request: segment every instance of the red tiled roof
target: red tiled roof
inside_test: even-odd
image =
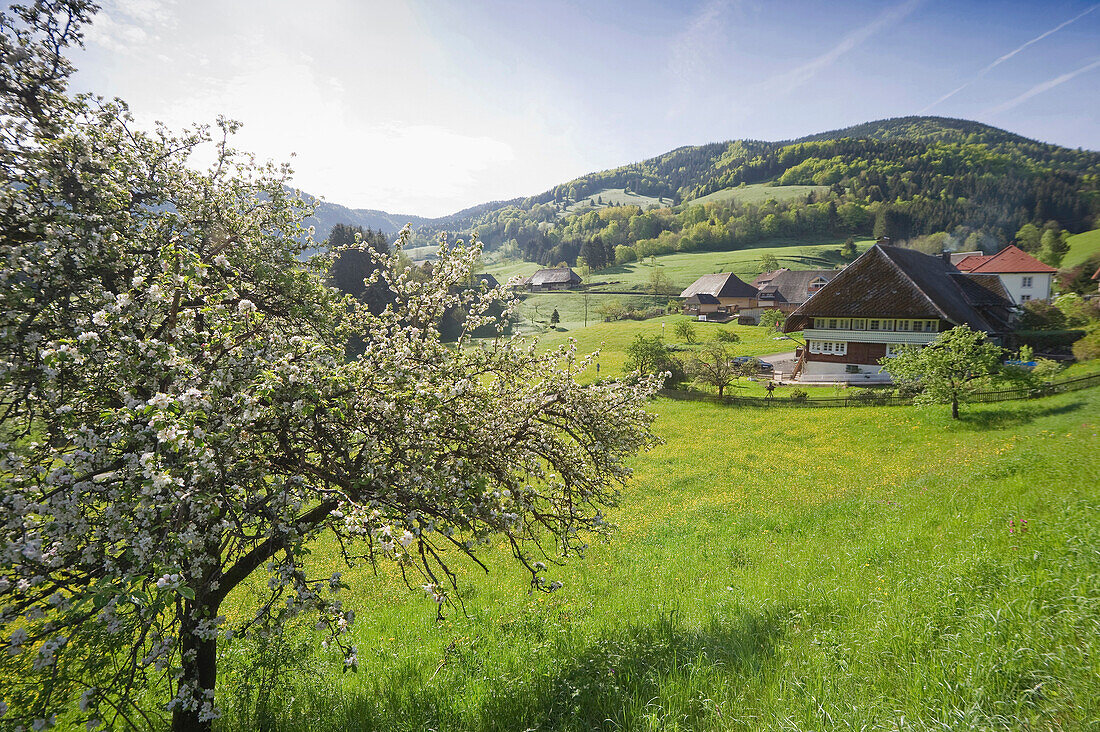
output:
[[[1009,245],[995,255],[980,258],[980,261],[965,269],[975,258],[970,256],[955,266],[960,270],[975,273],[1001,274],[1006,273],[1055,273],[1057,270],[1045,264],[1013,245]]]
[[[952,262],[959,271],[964,272],[969,272],[987,258],[986,255],[969,255],[957,261],[952,258]]]

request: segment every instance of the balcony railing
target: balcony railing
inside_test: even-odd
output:
[[[803,331],[803,335],[806,340],[839,341],[893,344],[916,344],[923,345],[932,342],[938,334],[933,332],[879,331],[827,329],[812,329],[808,328]]]

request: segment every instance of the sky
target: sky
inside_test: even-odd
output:
[[[76,90],[123,98],[143,125],[161,121],[176,129],[226,116],[244,123],[235,145],[266,159],[292,162],[296,186],[337,204],[434,217],[484,202],[537,194],[580,175],[652,157],[680,146],[743,138],[782,140],[888,117],[928,114],[977,120],[1042,141],[1100,151],[1100,2],[1068,0],[1002,2],[958,0],[702,0],[697,2],[513,0],[101,0],[102,9],[86,33],[85,48],[74,54]]]

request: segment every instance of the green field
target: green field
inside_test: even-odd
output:
[[[1100,228],[1069,237],[1070,250],[1064,257],[1060,267],[1067,268],[1074,267],[1082,263],[1092,256],[1100,253]]]
[[[653,404],[663,445],[635,460],[636,476],[609,517],[621,527],[617,536],[553,573],[566,584],[554,595],[528,594],[523,576],[504,561],[504,547],[490,551],[490,574],[468,567],[461,575],[465,608],[436,623],[434,603],[406,589],[392,570],[358,569],[344,576],[352,587],[343,601],[357,611],[358,674],[342,674],[338,659],[285,645],[268,652],[287,666],[288,682],[273,688],[260,719],[249,713],[256,686],[243,655],[231,654],[220,684],[227,729],[406,730],[1096,729],[1100,715],[1100,388],[1035,401],[965,407],[962,420],[953,423],[945,409],[884,408],[751,410],[659,400]],[[322,543],[313,557],[322,576],[336,566],[337,548]],[[312,631],[303,627],[298,639],[308,648]]]
[[[777,338],[776,334],[758,326],[744,326],[733,324],[699,323],[679,314],[642,321],[632,321],[628,320],[597,324],[576,331],[548,333],[539,337],[539,342],[547,347],[553,347],[572,339],[576,341],[579,353],[586,354],[600,350],[600,377],[621,376],[623,365],[627,358],[626,348],[639,333],[647,336],[660,335],[670,344],[684,345],[674,333],[676,325],[683,321],[692,321],[700,343],[714,339],[717,332],[721,330],[733,331],[741,338],[741,342],[731,346],[736,354],[756,356],[794,350],[794,342]],[[594,378],[596,374],[594,369],[590,369],[581,378]]]
[[[732,272],[748,282],[762,271],[761,258],[765,253],[775,256],[780,266],[795,269],[833,268],[845,262],[838,254],[842,241],[816,242],[787,241],[783,240],[758,248],[719,252],[680,253],[656,257],[645,261],[611,267],[591,274],[587,279],[594,291],[625,291],[646,292],[652,266],[660,266],[669,278],[677,294],[701,275],[719,272]],[[536,263],[510,261],[492,262],[484,269],[503,282],[511,277],[530,275],[540,267]],[[858,252],[864,251],[873,244],[872,240],[856,241]]]
[[[672,204],[672,200],[668,198],[661,198],[643,195],[635,192],[628,192],[622,188],[606,188],[590,196],[583,198],[567,207],[564,212],[575,213],[580,209],[601,208],[609,206],[634,205],[638,206],[644,210],[651,205],[668,206]],[[598,203],[602,198],[602,204]]]
[[[825,193],[829,191],[829,186],[801,185],[777,186],[766,184],[752,184],[717,191],[685,202],[686,205],[736,201],[740,203],[757,204],[763,203],[770,199],[782,202],[798,198],[802,198],[811,193]]]
[[[748,282],[762,271],[761,258],[765,253],[775,256],[780,266],[792,269],[831,269],[844,262],[838,253],[841,242],[802,244],[795,242],[776,242],[771,245],[757,248],[722,252],[680,253],[657,257],[652,260],[613,267],[596,273],[590,278],[595,290],[646,290],[652,265],[662,267],[678,292],[705,273],[732,272]],[[875,242],[867,240],[857,242],[857,248],[861,253]]]

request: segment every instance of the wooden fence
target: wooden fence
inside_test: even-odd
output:
[[[850,396],[836,397],[809,397],[804,398],[780,397],[725,396],[720,398],[714,394],[688,389],[663,389],[660,395],[679,400],[702,401],[733,406],[764,407],[832,407],[877,406],[904,406],[913,404],[913,396],[899,395],[885,391],[878,393],[873,389],[862,390]],[[1073,391],[1100,385],[1100,373],[1057,381],[1038,387],[979,391],[969,397],[968,402],[988,403],[1032,399]]]

